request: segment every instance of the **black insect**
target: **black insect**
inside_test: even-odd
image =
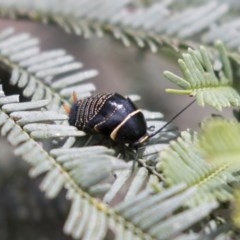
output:
[[[157,134],[194,102],[192,102],[183,109],[161,128],[150,135],[147,131],[147,125],[143,114],[128,97],[124,97],[117,93],[107,93],[99,94],[86,98],[78,100],[75,93],[73,95],[74,102],[71,108],[64,107],[68,113],[69,111],[69,124],[75,126],[79,129],[89,134],[95,134],[99,133],[111,138],[115,142],[123,144],[128,144],[137,148],[138,146]]]

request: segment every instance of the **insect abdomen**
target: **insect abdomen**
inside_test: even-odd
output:
[[[93,96],[80,100],[73,104],[70,114],[69,121],[70,125],[74,125],[75,126],[81,130],[88,132],[88,124],[90,120],[96,116],[103,106],[107,100],[108,99],[113,95],[111,94],[99,94],[94,96]],[[90,133],[94,130],[90,129]]]
[[[71,110],[69,122],[73,125],[87,133],[100,133],[109,137],[113,140],[117,142],[126,143],[133,143],[137,141],[146,134],[146,123],[143,115],[141,111],[135,107],[131,100],[120,95],[116,93],[114,94],[98,94],[94,96],[81,100],[77,101],[73,106]]]

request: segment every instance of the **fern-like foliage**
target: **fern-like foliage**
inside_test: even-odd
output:
[[[0,0],[0,12],[1,16],[15,19],[19,17],[27,18],[33,21],[39,21],[45,24],[55,24],[64,30],[66,33],[84,36],[86,38],[96,35],[100,37],[107,34],[122,42],[126,46],[135,45],[140,48],[149,49],[154,52],[166,47],[178,52],[187,48],[185,47],[196,47],[195,43],[188,41],[193,39],[196,41],[211,45],[217,40],[222,40],[230,48],[239,49],[239,34],[238,30],[239,22],[238,14],[232,14],[238,4],[236,1],[225,1],[217,0],[209,2],[205,0],[193,1],[191,2],[182,0],[160,1],[152,1],[148,4],[135,4],[140,1],[119,0],[113,3],[105,0],[89,1],[80,0],[82,1],[71,0],[65,1],[55,0],[50,2],[46,0],[40,2],[28,0],[23,1],[11,0]]]
[[[62,107],[63,103],[71,105],[71,92],[76,91],[79,98],[89,96],[95,89],[94,84],[82,82],[97,75],[97,70],[82,71],[82,63],[77,62],[62,49],[48,52],[41,52],[37,40],[28,34],[14,34],[13,28],[0,32],[0,68],[12,74],[8,82],[19,89],[28,102],[20,102],[17,95],[5,96],[0,86],[0,126],[1,132],[15,149],[15,153],[31,164],[30,177],[42,176],[40,188],[48,198],[56,198],[62,189],[66,189],[66,197],[71,201],[71,209],[64,226],[64,232],[76,239],[102,239],[113,236],[117,239],[228,239],[229,234],[238,239],[230,222],[221,213],[224,207],[216,202],[228,202],[234,198],[234,184],[239,182],[239,123],[220,119],[205,122],[200,133],[185,131],[176,139],[179,133],[175,128],[168,126],[139,149],[138,154],[131,148],[118,146],[102,136],[89,136],[68,124],[68,117]],[[238,35],[238,18],[232,12],[235,1],[210,1],[202,0],[191,2],[183,0],[156,1],[143,5],[127,0],[114,1],[104,0],[90,1],[58,0],[50,1],[32,1],[0,0],[0,16],[16,18],[20,17],[60,26],[68,33],[90,37],[93,33],[102,36],[106,33],[123,42],[125,46],[133,45],[156,52],[164,46],[178,52],[192,46],[179,62],[184,77],[180,77],[166,71],[165,75],[184,90],[167,90],[169,91],[194,96],[202,107],[206,104],[218,109],[240,105],[238,73],[240,54],[228,52],[219,41],[214,48],[200,47],[200,51],[190,40],[203,41],[210,45],[219,38],[231,48],[239,50],[239,43],[235,40]],[[148,130],[161,128],[165,123],[162,114],[142,110],[147,121]],[[132,173],[132,162],[136,157],[137,165]]]
[[[183,189],[178,187],[159,194],[151,185],[158,183],[161,176],[154,168],[154,164],[157,158],[158,151],[166,147],[167,142],[176,136],[176,131],[170,127],[164,132],[154,137],[141,151],[142,160],[138,160],[142,167],[136,168],[133,176],[131,170],[132,163],[128,164],[116,157],[114,151],[103,146],[82,146],[99,144],[103,139],[96,136],[89,141],[87,135],[66,123],[68,118],[64,112],[59,111],[63,102],[70,103],[69,98],[74,87],[79,96],[88,96],[94,88],[92,84],[84,84],[80,83],[91,75],[77,72],[80,65],[75,63],[69,65],[68,61],[73,61],[61,50],[43,54],[38,50],[31,50],[31,44],[26,39],[30,36],[12,36],[12,30],[4,30],[2,34],[2,45],[0,62],[13,71],[10,80],[10,84],[18,86],[26,97],[30,97],[33,101],[20,103],[17,95],[5,96],[2,90],[0,101],[1,109],[0,120],[1,132],[15,148],[15,153],[20,156],[31,165],[30,176],[34,177],[45,174],[40,187],[49,199],[57,196],[63,187],[67,189],[67,198],[72,201],[72,207],[64,228],[65,233],[69,234],[76,238],[103,239],[110,229],[117,237],[127,239],[131,236],[137,239],[171,239],[177,236],[181,237],[182,231],[203,218],[217,206],[215,202],[186,210],[175,215],[174,211],[180,208],[184,201],[190,197],[194,191],[178,192]],[[160,128],[164,123],[161,114],[143,111],[149,127]],[[112,207],[114,200],[129,181],[128,188],[124,195],[124,201]],[[57,144],[46,148],[41,143],[44,139],[58,139]],[[184,234],[183,237],[195,238],[198,234]],[[175,225],[181,226],[169,232]],[[56,56],[59,61],[52,61]],[[199,218],[192,218],[196,213]],[[68,74],[63,78],[60,74]],[[142,206],[140,203],[140,199],[144,201]],[[52,79],[51,85],[47,80]],[[153,202],[160,203],[153,206]],[[141,210],[133,208],[138,206]],[[94,76],[97,71],[92,71]],[[21,39],[25,39],[24,45]],[[38,42],[34,40],[34,46]],[[167,218],[171,212],[173,215]],[[61,89],[60,93],[55,91]],[[116,176],[114,180],[112,173]]]
[[[200,203],[204,201],[208,202],[217,199],[221,201],[226,201],[232,199],[233,190],[230,186],[231,182],[237,181],[233,175],[226,169],[220,166],[217,168],[208,164],[201,154],[197,147],[198,143],[198,136],[196,133],[182,132],[180,137],[175,141],[171,142],[169,147],[164,151],[162,151],[157,168],[159,172],[162,172],[167,186],[173,186],[179,182],[182,181],[186,183],[188,187],[197,186],[198,190],[194,198],[189,200],[188,205],[195,205]]]
[[[228,19],[229,20],[221,24],[218,24],[207,33],[203,35],[202,40],[205,44],[211,44],[218,39],[225,43],[228,48],[231,49],[231,48],[234,49],[238,51],[240,50],[239,39],[239,32],[240,20],[238,16],[236,16],[236,17]]]
[[[186,183],[189,187],[198,186],[198,191],[193,201],[189,201],[189,205],[199,203],[203,201],[210,201],[217,198],[220,201],[227,201],[233,199],[233,183],[239,182],[239,177],[237,173],[239,170],[239,146],[238,142],[240,134],[239,133],[239,123],[220,119],[213,119],[206,122],[200,135],[194,132],[182,132],[180,137],[175,141],[171,142],[169,147],[161,153],[159,162],[157,166],[158,170],[162,171],[167,185],[172,186],[176,184],[181,180]]]
[[[34,101],[44,99],[49,101],[46,107],[49,110],[64,112],[62,108],[63,103],[71,104],[71,95],[74,90],[77,94],[79,98],[82,98],[88,96],[95,90],[95,86],[91,83],[84,84],[83,81],[93,77],[97,74],[97,70],[79,71],[82,66],[82,64],[75,61],[73,57],[66,54],[64,50],[55,50],[48,52],[41,52],[38,46],[38,40],[32,38],[27,34],[21,34],[15,35],[13,29],[7,29],[1,32],[0,49],[0,61],[10,72],[13,68],[11,75],[10,84],[19,88],[22,89],[23,96],[30,98]],[[165,143],[176,136],[177,130],[170,127],[161,135],[161,139],[159,140],[160,135],[157,136],[149,142],[146,148],[142,148],[142,155],[146,156],[145,160],[143,160],[143,164],[147,167],[146,163],[149,159],[153,160],[154,155],[157,156],[158,148],[163,148]],[[166,122],[162,120],[162,114],[158,113],[154,113],[144,110],[144,115],[148,123],[149,127],[159,128]],[[35,137],[54,137],[56,133],[54,131],[57,127],[46,129],[49,131],[42,131],[46,126],[39,126],[38,124],[38,128],[34,128],[34,130],[29,129]],[[88,144],[98,144],[102,141],[97,138],[93,138]],[[86,145],[86,138],[80,145]],[[75,137],[79,133],[72,133]],[[152,170],[150,166],[148,170]],[[108,143],[109,146],[113,144]],[[32,47],[32,42],[34,43]]]
[[[199,144],[204,157],[209,163],[218,166],[222,166],[220,167],[228,169],[231,171],[237,171],[239,166],[239,153],[240,147],[239,149],[238,141],[240,137],[240,126],[238,122],[234,121],[226,120],[219,118],[214,120],[210,120],[205,123],[199,140],[200,140]]]
[[[179,59],[179,65],[183,74],[183,78],[176,75],[168,71],[165,71],[164,75],[171,81],[178,85],[180,87],[184,90],[167,89],[166,91],[172,93],[185,94],[196,97],[197,101],[200,106],[207,104],[219,110],[225,107],[238,106],[240,105],[240,97],[237,91],[234,87],[233,75],[232,72],[230,62],[225,49],[222,43],[218,42],[216,45],[219,50],[222,67],[222,69],[215,71],[214,68],[214,63],[211,59],[207,51],[204,47],[200,47],[200,50],[195,50],[189,49],[188,52],[183,54],[183,59]]]
[[[140,193],[136,192],[136,197],[128,196],[124,202],[112,207],[106,204],[98,198],[106,193],[113,181],[111,174],[117,170],[126,169],[126,164],[117,158],[113,156],[113,151],[102,146],[82,147],[71,147],[72,138],[68,138],[65,142],[62,147],[53,149],[48,151],[36,140],[54,137],[63,137],[82,136],[83,134],[73,127],[60,125],[55,123],[68,119],[65,114],[47,110],[48,100],[43,100],[20,103],[18,101],[18,96],[5,96],[1,91],[0,103],[1,107],[0,114],[0,120],[1,132],[15,148],[15,154],[19,155],[31,165],[30,175],[34,177],[45,174],[40,187],[45,193],[48,198],[56,197],[64,186],[67,190],[66,197],[72,201],[72,206],[67,220],[64,227],[65,234],[71,234],[74,238],[93,239],[103,239],[110,229],[119,239],[170,239],[180,235],[182,231],[209,214],[209,213],[218,206],[215,202],[186,210],[174,215],[168,215],[180,207],[194,192],[194,188],[182,193],[183,186],[178,186],[159,194],[154,190],[150,184],[145,188],[146,190]],[[142,178],[136,177],[134,186],[132,190],[136,189],[137,182]],[[198,218],[192,218],[197,214]],[[167,229],[172,229],[171,233]],[[157,184],[156,178],[154,183]],[[51,133],[47,135],[44,133]]]
[[[24,33],[20,34],[14,34],[14,29],[5,29],[0,34],[0,61],[2,66],[10,70],[14,69],[11,74],[10,84],[19,88],[22,89],[23,96],[35,100],[48,99],[49,103],[48,108],[52,110],[59,110],[62,106],[63,102],[70,104],[70,97],[74,89],[79,97],[84,97],[89,96],[90,92],[95,91],[95,86],[91,83],[87,83],[79,87],[82,82],[97,75],[98,72],[95,70],[81,71],[82,63],[76,62],[73,56],[66,54],[65,50],[60,49],[47,52],[40,52],[39,43],[38,39],[32,37],[28,34]]]
[[[38,46],[38,40],[34,39],[27,34],[21,34],[15,35],[13,29],[7,29],[1,32],[0,45],[0,61],[10,72],[13,68],[11,75],[10,84],[21,89],[23,96],[30,98],[35,101],[40,99],[49,100],[46,106],[47,110],[64,112],[62,107],[63,103],[71,104],[71,95],[74,90],[77,94],[79,98],[88,96],[95,90],[95,86],[91,83],[83,83],[83,81],[93,77],[97,74],[97,70],[80,71],[82,64],[75,61],[73,57],[66,54],[64,50],[55,50],[48,52],[41,52]],[[155,136],[141,151],[141,156],[145,156],[141,162],[145,167],[138,173],[136,171],[136,176],[142,176],[142,185],[149,177],[148,170],[157,175],[150,163],[148,164],[156,159],[159,149],[163,148],[170,139],[175,138],[178,133],[176,129],[168,127],[163,134]],[[72,130],[70,135],[70,128],[67,128],[68,131],[64,131],[64,126],[51,126],[38,124],[38,126],[34,125],[25,126],[32,136],[39,139],[60,136],[79,136],[84,134]],[[166,123],[162,120],[163,115],[159,113],[155,113],[144,110],[143,112],[149,127],[157,129]],[[78,146],[89,144],[94,145],[102,143],[102,140],[97,137],[93,137],[89,142],[85,137],[82,141],[78,141]],[[119,188],[117,192],[113,184],[113,189],[108,195],[108,201],[115,196],[113,192],[116,194],[121,188],[119,184],[117,184]],[[131,171],[129,172],[122,183],[123,186],[131,177]],[[131,160],[133,152],[130,150],[130,156],[122,156]],[[112,146],[112,143],[105,141],[107,146]],[[133,189],[129,188],[132,195],[134,193]],[[121,154],[123,150],[115,149]],[[135,96],[130,97],[133,101]],[[124,175],[120,174],[119,179]],[[146,173],[142,175],[142,170]],[[141,183],[136,190],[141,187]],[[26,117],[26,121],[30,120]]]
[[[127,219],[105,203],[111,203],[118,195],[122,188],[126,186],[129,180],[128,189],[124,195],[124,201],[127,203],[140,193],[142,189],[146,189],[148,193],[145,197],[145,202],[151,201],[152,195],[156,194],[152,189],[152,184],[158,182],[159,174],[151,166],[156,159],[158,151],[165,146],[168,141],[176,136],[176,130],[169,128],[162,134],[154,137],[140,152],[143,159],[139,162],[143,166],[135,169],[134,176],[131,171],[132,163],[127,164],[115,156],[115,151],[102,146],[86,146],[103,143],[103,138],[96,136],[89,141],[87,136],[82,132],[67,124],[68,116],[61,110],[63,102],[70,103],[69,99],[72,91],[76,90],[80,97],[88,96],[95,87],[91,84],[81,84],[83,80],[95,75],[97,71],[87,72],[77,72],[81,64],[73,62],[73,58],[66,55],[64,51],[60,50],[42,54],[36,45],[38,41],[32,39],[26,34],[14,36],[12,29],[2,31],[1,51],[0,62],[12,72],[9,84],[18,86],[25,97],[29,97],[32,101],[19,103],[18,95],[6,96],[1,92],[0,104],[1,108],[0,122],[1,132],[15,148],[15,153],[20,156],[31,165],[30,176],[34,177],[46,174],[40,186],[48,198],[56,197],[64,186],[67,190],[67,198],[73,201],[71,212],[64,228],[65,232],[77,238],[83,237],[100,239],[104,237],[110,229],[118,236],[133,236],[137,238],[150,238],[167,235],[166,239],[178,235],[186,228],[202,218],[215,208],[216,204],[205,205],[201,207],[206,209],[205,214],[200,214],[198,219],[189,218],[188,222],[168,236],[164,229],[160,231],[155,227],[161,227],[163,219],[156,218],[153,225],[146,228],[141,225],[132,223],[132,218],[136,217],[137,213]],[[165,124],[161,114],[143,111],[149,126],[158,128]],[[182,213],[182,217],[173,215],[173,220],[169,219],[168,228],[175,222],[182,222],[182,218],[187,215],[192,215],[194,211],[203,212],[199,207]],[[41,141],[53,138],[58,141],[56,145],[45,148]],[[173,205],[170,212],[180,207],[182,202],[177,201],[177,205]],[[184,200],[190,193],[184,193]],[[112,173],[116,174],[116,181],[113,177]],[[142,225],[145,221],[143,215],[142,220]],[[92,231],[97,228],[98,232]],[[110,146],[107,140],[106,145]],[[61,89],[58,94],[57,89]],[[93,222],[91,226],[87,224]]]
[[[178,4],[179,1],[153,1],[153,3],[146,6],[137,5],[134,1],[120,0],[113,4],[111,1],[100,0],[92,2],[71,0],[64,2],[57,0],[50,3],[45,0],[40,2],[36,1],[20,1],[12,0],[8,1],[0,0],[1,15],[15,18],[18,17],[25,17],[46,23],[52,23],[56,24],[62,28],[68,33],[73,33],[77,35],[82,35],[87,38],[96,33],[99,37],[107,33],[122,41],[125,46],[134,44],[141,48],[145,47],[155,52],[160,48],[166,46],[178,51],[181,47],[192,45],[182,39],[189,38],[207,30],[212,25],[225,15],[232,6],[218,1],[191,3],[189,7],[189,2],[183,4]]]
[[[240,199],[240,196],[239,189],[237,189],[234,194],[234,208],[232,212],[232,218],[234,223],[237,228],[240,228],[240,208],[239,210],[240,203],[239,205],[240,201],[239,203]]]

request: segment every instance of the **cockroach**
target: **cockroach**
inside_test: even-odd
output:
[[[69,113],[69,124],[74,126],[88,134],[101,134],[106,136],[113,140],[115,143],[128,144],[136,149],[142,144],[160,132],[175,119],[192,104],[196,101],[195,100],[191,102],[179,112],[169,121],[162,127],[151,134],[147,132],[147,124],[142,111],[136,107],[132,101],[127,97],[125,97],[117,93],[104,93],[98,94],[82,99],[78,100],[75,91],[73,97],[74,104],[70,107],[64,105],[65,111]]]

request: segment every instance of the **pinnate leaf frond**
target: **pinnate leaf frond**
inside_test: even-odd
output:
[[[34,101],[32,104],[28,103],[28,110],[25,103],[12,103],[7,106],[3,106],[5,111],[14,111],[12,115],[30,136],[37,140],[61,137],[75,137],[84,136],[83,132],[77,130],[73,127],[68,126],[66,121],[67,117],[64,113],[63,107],[63,103],[70,104],[72,103],[71,95],[74,90],[77,94],[79,98],[82,98],[91,95],[91,92],[95,90],[95,86],[91,83],[84,83],[83,81],[93,77],[97,74],[97,70],[79,71],[83,63],[77,62],[62,49],[45,52],[40,51],[37,40],[32,38],[29,34],[14,34],[13,29],[6,29],[0,33],[0,60],[9,71],[13,70],[11,74],[10,84],[22,89],[23,96],[30,98]],[[154,173],[153,176],[157,174],[153,167],[149,167],[146,163],[149,159],[153,160],[158,154],[159,148],[163,148],[166,143],[171,139],[176,137],[177,129],[167,128],[164,134],[156,136],[142,151],[142,156],[144,156],[142,163],[144,167],[136,171],[136,179],[141,179],[141,181],[132,181],[135,191],[131,187],[129,191],[132,195],[138,191],[142,186],[146,186],[145,181],[151,180],[148,170]],[[144,110],[143,112],[149,126],[157,128],[165,123],[162,114],[158,113],[154,113]],[[78,146],[89,145],[102,145],[103,143],[99,138],[94,136],[91,141],[87,141],[88,137],[83,138],[83,140],[78,140]],[[40,104],[42,99],[47,102],[46,107],[49,111],[43,112],[28,111],[38,106],[36,100]],[[111,191],[108,195],[114,198],[120,189],[119,184],[117,192],[114,184]],[[123,185],[128,182],[128,178],[131,179],[131,174],[129,174],[125,182],[122,182]],[[133,154],[131,150],[131,157],[121,155],[124,158],[131,159]],[[56,125],[50,124],[46,121],[56,121]],[[106,141],[107,146],[113,145]],[[130,96],[134,100],[137,96]],[[55,112],[58,111],[63,115]],[[77,140],[73,141],[72,145]],[[139,182],[137,187],[136,182]],[[58,124],[62,122],[65,124]],[[122,174],[117,178],[119,179]],[[16,111],[17,109],[22,111]]]
[[[64,226],[64,232],[77,239],[104,239],[110,234],[119,239],[210,239],[223,233],[227,223],[219,224],[214,217],[207,218],[218,206],[217,201],[227,201],[233,198],[233,183],[239,182],[238,145],[240,132],[238,123],[217,119],[206,122],[201,133],[183,132],[180,137],[169,145],[169,140],[176,138],[178,131],[169,126],[139,149],[137,165],[132,173],[132,163],[137,153],[128,147],[122,149],[101,136],[89,136],[68,124],[68,117],[61,107],[63,103],[70,104],[73,90],[77,92],[78,97],[88,97],[96,87],[91,83],[82,82],[97,75],[97,70],[82,71],[82,64],[76,61],[62,49],[48,52],[41,52],[37,40],[26,34],[15,34],[11,28],[0,33],[0,67],[11,73],[10,84],[22,90],[22,94],[32,101],[20,103],[17,95],[5,96],[0,85],[0,124],[1,134],[15,147],[15,153],[27,161],[31,167],[29,173],[31,177],[42,176],[40,188],[48,198],[56,198],[62,189],[66,189],[66,197],[71,201],[71,209]],[[229,3],[200,1],[195,5],[174,8],[172,3],[177,1],[164,1],[151,4],[147,7],[137,7],[128,1],[121,0],[113,4],[112,1],[65,1],[63,5],[57,0],[49,4],[49,1],[0,1],[0,14],[15,17],[26,17],[39,21],[57,24],[67,32],[88,37],[94,32],[101,36],[108,32],[127,46],[134,44],[142,48],[148,48],[155,53],[160,47],[167,46],[177,51],[192,44],[184,39],[206,31],[209,25],[215,24],[230,8]],[[240,99],[235,84],[229,57],[233,56],[227,50],[219,43],[215,46],[219,51],[219,55],[209,49],[189,50],[179,62],[184,75],[182,78],[167,72],[166,76],[179,85],[183,90],[178,92],[196,97],[200,105],[208,104],[220,110],[224,107],[239,106]],[[162,114],[143,111],[148,127],[158,129],[165,124]],[[200,221],[198,228],[188,228]],[[237,46],[233,40],[232,46]]]
[[[143,192],[141,189],[148,176],[148,171],[143,167],[138,170],[125,200],[113,207],[100,200],[109,190],[114,181],[112,177],[112,172],[120,173],[126,171],[132,171],[126,163],[114,156],[114,151],[102,146],[76,147],[73,136],[77,136],[81,139],[85,135],[74,127],[65,125],[66,115],[48,109],[49,100],[43,100],[20,103],[17,96],[6,96],[1,90],[0,105],[1,103],[0,118],[1,133],[15,148],[15,154],[20,156],[31,165],[30,176],[34,177],[44,175],[40,188],[48,198],[55,198],[64,187],[67,191],[65,196],[72,201],[72,206],[64,227],[64,232],[76,238],[87,237],[94,239],[104,239],[110,228],[117,237],[140,239],[171,239],[182,234],[185,229],[204,218],[218,206],[217,202],[207,203],[197,207],[188,209],[169,216],[174,211],[181,208],[182,204],[196,191],[192,189],[182,192],[183,186],[177,186],[164,192],[154,191],[153,184],[158,184],[158,179],[152,175]],[[40,140],[53,137],[56,139],[67,138],[61,147],[45,149]],[[168,232],[170,227],[172,231]],[[159,204],[153,205],[154,202]],[[197,213],[198,217],[194,217]]]
[[[82,224],[85,225],[89,220],[89,218],[96,218],[95,226],[99,222],[105,222],[99,230],[98,235],[105,235],[106,229],[104,226],[106,223],[106,218],[109,213],[108,207],[92,196],[102,193],[109,188],[109,184],[104,183],[104,179],[107,179],[113,170],[110,162],[115,159],[115,166],[119,160],[112,156],[113,152],[103,147],[71,148],[67,148],[68,143],[64,145],[65,147],[58,149],[53,149],[50,153],[41,146],[24,128],[29,131],[39,128],[38,123],[64,121],[68,117],[60,113],[45,110],[37,111],[30,111],[31,108],[37,109],[47,105],[49,101],[38,101],[22,103],[18,103],[18,99],[11,96],[6,98],[3,93],[1,97],[1,113],[0,118],[1,134],[7,137],[8,141],[16,147],[15,152],[28,162],[32,167],[30,171],[30,175],[35,177],[44,173],[46,174],[42,181],[40,187],[45,193],[47,197],[51,198],[56,197],[64,186],[67,190],[67,197],[73,201],[73,206],[81,202],[81,205],[77,205],[79,214],[81,211],[82,203],[87,214],[83,220]],[[69,233],[68,230],[70,228],[68,220],[65,227],[65,231],[73,236],[78,237],[85,233],[79,231],[79,225],[76,231],[73,228]],[[67,128],[53,130],[56,132],[66,131],[71,136],[73,131]],[[87,232],[92,234],[88,228]],[[91,161],[88,160],[91,155]],[[92,192],[90,196],[88,192]],[[79,222],[79,218],[75,219]],[[103,181],[102,185],[99,183]]]
[[[40,52],[39,41],[26,33],[15,34],[13,29],[9,28],[0,32],[0,61],[5,68],[11,73],[10,84],[17,87],[22,90],[23,96],[35,100],[48,99],[49,103],[47,106],[49,110],[57,110],[62,109],[62,103],[71,104],[71,96],[73,91],[77,92],[78,97],[85,97],[95,90],[95,86],[91,83],[83,83],[83,81],[96,76],[99,73],[94,69],[82,71],[83,64],[75,60],[73,56],[68,55],[63,49],[58,49],[45,52]]]
[[[234,193],[234,199],[233,204],[234,202],[234,208],[232,212],[232,218],[234,225],[238,228],[240,228],[240,208],[239,210],[240,202],[240,194],[239,189],[236,189]]]
[[[184,40],[208,30],[210,25],[213,25],[231,10],[231,5],[226,3],[220,3],[216,1],[197,3],[182,3],[178,8],[178,1],[160,1],[154,2],[146,6],[138,5],[133,2],[124,0],[119,0],[116,2],[101,0],[93,1],[79,1],[71,0],[64,2],[57,0],[52,1],[42,0],[40,4],[38,1],[24,1],[10,0],[8,1],[0,0],[0,15],[7,17],[22,17],[45,23],[53,23],[62,28],[65,32],[83,36],[88,38],[95,34],[101,37],[106,33],[121,41],[126,46],[135,45],[141,48],[146,48],[154,52],[158,51],[161,47],[167,47],[176,51],[192,44]]]
[[[238,122],[231,120],[232,121],[218,118],[216,119],[210,120],[205,123],[201,134],[199,140],[199,144],[204,157],[209,163],[224,168],[230,169],[230,171],[237,171],[240,165],[239,164],[240,148],[238,142],[240,139],[240,126]]]
[[[159,162],[157,166],[158,171],[162,172],[168,186],[173,186],[180,181],[186,183],[188,187],[196,186],[198,190],[192,199],[188,201],[188,204],[193,205],[198,204],[205,201],[210,202],[215,200],[222,201],[227,201],[233,199],[233,187],[231,184],[238,181],[238,177],[233,173],[238,172],[239,168],[234,168],[235,165],[228,160],[227,163],[216,157],[215,162],[209,162],[208,157],[204,153],[204,147],[200,148],[201,142],[201,137],[196,133],[182,132],[180,137],[175,141],[172,141],[167,149],[161,152]],[[222,146],[219,136],[215,140],[215,145]],[[208,145],[210,140],[209,138],[208,142],[204,140],[203,141],[209,149],[214,145]],[[218,156],[220,156],[217,150],[213,148],[213,152]],[[228,141],[227,135],[221,136],[226,139],[223,141]],[[222,131],[219,128],[218,131]]]
[[[200,106],[209,105],[219,110],[226,107],[240,106],[240,97],[237,91],[234,87],[234,82],[230,62],[226,50],[222,44],[223,43],[218,42],[216,46],[218,47],[222,66],[222,70],[215,71],[214,66],[214,61],[210,59],[209,52],[203,47],[201,47],[200,50],[195,50],[189,49],[188,52],[183,54],[183,59],[179,59],[179,65],[183,74],[183,77],[180,77],[168,71],[165,71],[164,75],[171,81],[177,85],[182,88],[182,90],[172,89],[165,90],[172,93],[185,94],[196,97],[197,101]]]

